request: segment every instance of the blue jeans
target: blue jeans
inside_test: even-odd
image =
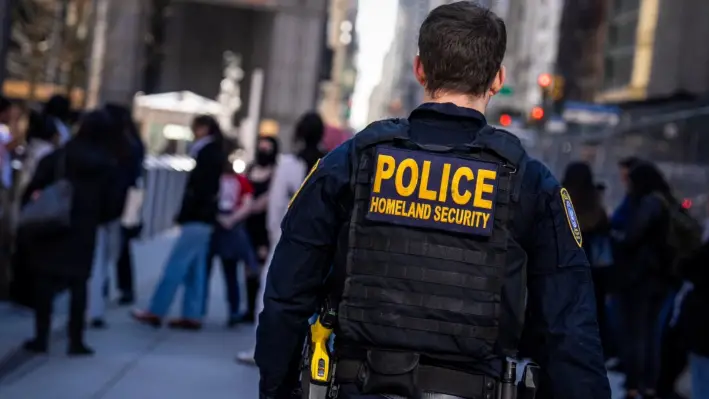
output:
[[[96,241],[91,276],[89,280],[88,291],[88,317],[91,319],[99,319],[104,317],[106,304],[105,291],[106,284],[112,271],[114,270],[120,254],[121,236],[121,231],[120,220],[114,220],[98,227],[96,237]]]
[[[690,358],[691,383],[692,389],[692,398],[709,398],[709,358],[701,356],[691,353]]]
[[[259,266],[248,234],[243,224],[237,224],[232,229],[226,230],[219,226],[215,228],[210,241],[210,250],[207,258],[204,296],[203,313],[206,314],[209,297],[209,289],[214,255],[219,256],[222,266],[230,312],[229,317],[234,318],[240,318],[240,302],[238,266],[239,261],[244,262],[247,272],[254,273],[259,272]],[[248,298],[250,309],[247,309],[247,313],[254,310],[253,299]]]
[[[184,284],[182,315],[183,319],[200,320],[202,315],[202,305],[204,297],[204,291],[207,255],[209,250],[209,244],[213,226],[203,223],[187,223],[181,227],[181,232],[171,252],[156,290],[153,295],[149,311],[156,316],[163,317],[167,314],[179,285]]]

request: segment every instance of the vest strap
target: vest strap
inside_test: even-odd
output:
[[[359,299],[374,301],[384,304],[390,304],[414,307],[424,307],[429,310],[450,311],[466,315],[485,317],[498,317],[500,309],[498,304],[473,301],[434,295],[427,295],[410,292],[399,291],[391,289],[384,289],[376,287],[368,287],[360,285],[356,285],[347,290],[348,299],[354,303]]]
[[[501,288],[502,282],[496,278],[481,277],[463,273],[441,271],[429,268],[409,266],[401,266],[386,262],[379,262],[375,263],[367,263],[357,266],[357,274],[397,279],[405,279],[413,281],[430,283],[481,291],[496,292]]]
[[[340,306],[340,316],[345,319],[365,323],[374,324],[405,329],[415,330],[446,335],[478,339],[493,343],[497,340],[499,333],[499,327],[483,327],[411,317],[402,316],[397,313],[394,318],[393,312],[387,312],[386,305],[376,309],[369,309],[359,308],[349,303],[347,306]]]

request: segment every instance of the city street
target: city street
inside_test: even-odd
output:
[[[3,373],[0,366],[0,398],[5,399],[153,399],[157,398],[184,399],[202,398],[217,399],[244,399],[257,397],[258,372],[256,368],[237,364],[234,360],[236,353],[253,345],[252,327],[246,326],[233,330],[223,327],[226,308],[220,274],[212,277],[212,297],[210,303],[210,312],[205,329],[199,332],[179,332],[166,329],[157,330],[131,321],[127,308],[112,307],[107,317],[108,330],[89,330],[87,341],[97,352],[93,358],[71,359],[64,354],[66,343],[63,334],[55,333],[50,356],[27,357],[9,372]],[[156,239],[135,245],[137,277],[140,294],[138,305],[145,304],[148,300],[173,240],[173,234],[169,233]],[[615,397],[621,397],[621,376],[611,375]],[[0,335],[4,345],[10,345],[10,335]],[[16,334],[15,339],[18,346],[23,336]],[[179,300],[175,300],[173,312],[178,309]]]

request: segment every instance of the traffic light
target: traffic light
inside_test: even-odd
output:
[[[499,119],[499,124],[504,127],[509,127],[512,123],[512,117],[508,114],[502,114]]]
[[[554,80],[550,73],[543,73],[539,75],[538,79],[538,83],[541,88],[546,89],[550,88],[554,82]]]
[[[539,106],[536,106],[531,110],[530,115],[532,120],[536,121],[540,121],[544,118],[545,114],[544,108]]]

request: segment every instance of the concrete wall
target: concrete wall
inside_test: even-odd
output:
[[[669,95],[679,91],[685,91],[699,95],[709,92],[709,46],[705,43],[709,37],[709,25],[705,22],[709,13],[709,3],[705,0],[684,0],[679,2],[674,0],[661,0],[655,40],[651,77],[648,89],[648,97],[657,97]]]
[[[242,55],[242,68],[247,73],[241,84],[241,92],[244,110],[248,106],[250,74],[254,67],[263,67],[267,64],[269,49],[268,44],[273,16],[270,12],[206,4],[179,3],[173,6],[167,28],[167,42],[159,87],[161,92],[188,90],[209,98],[216,99],[223,76],[224,63],[223,58],[224,52],[229,51]]]
[[[149,2],[145,0],[110,0],[107,22],[106,43],[106,49],[102,73],[99,103],[115,102],[127,105],[131,105],[134,94],[142,88],[144,56],[145,55],[144,40],[148,12]]]
[[[294,0],[290,0],[288,5],[279,9],[274,18],[270,46],[269,66],[266,70],[265,95],[262,117],[275,120],[279,125],[279,139],[285,152],[294,150],[292,141],[295,122],[305,112],[314,110],[318,88],[318,76],[322,44],[325,38],[322,32],[322,21],[326,16],[326,0],[304,0],[300,5]]]

